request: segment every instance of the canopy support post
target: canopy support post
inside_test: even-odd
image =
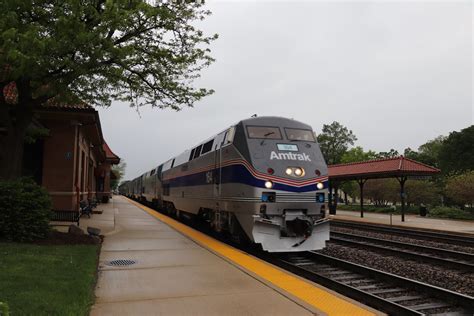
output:
[[[404,188],[407,177],[405,176],[404,178],[403,176],[399,178],[397,177],[398,182],[399,180],[400,186],[401,205],[401,221],[404,222],[405,222],[405,195]]]
[[[332,185],[333,185],[332,181],[329,181],[328,188],[328,202],[329,214],[331,215],[335,214],[335,213],[332,206],[333,204],[333,195],[332,191],[333,189]]]
[[[364,208],[363,197],[363,189],[364,185],[367,180],[368,179],[358,179],[357,182],[359,184],[360,192],[360,217],[363,218],[364,216],[364,211],[363,206]]]

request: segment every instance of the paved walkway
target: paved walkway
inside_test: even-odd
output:
[[[415,228],[419,228],[462,233],[474,234],[474,221],[465,221],[457,220],[439,219],[426,217],[422,217],[417,215],[405,214],[405,222],[401,222],[401,215],[392,215],[392,225],[409,228],[411,227]],[[331,218],[354,221],[359,221],[363,222],[390,225],[390,214],[386,214],[369,212],[364,212],[364,218],[360,218],[360,211],[353,211],[337,210],[336,215],[330,215]]]
[[[103,244],[100,256],[99,277],[96,289],[96,302],[91,311],[91,315],[248,315],[313,315],[308,309],[298,304],[187,238],[151,216],[121,197],[115,197],[109,205],[104,206],[104,218],[97,222],[105,231],[106,237]],[[114,267],[106,265],[109,260],[124,259],[136,260],[136,264],[125,267]],[[81,225],[92,225],[93,221],[83,220]],[[93,219],[99,220],[99,216],[94,215]]]

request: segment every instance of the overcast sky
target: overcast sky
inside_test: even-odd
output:
[[[126,179],[133,178],[238,121],[254,114],[282,116],[296,119],[311,125],[317,133],[321,131],[322,125],[337,121],[351,129],[358,138],[357,144],[366,150],[387,151],[394,148],[401,152],[407,147],[415,149],[426,141],[473,124],[473,6],[471,1],[422,2],[404,1],[299,2],[289,1],[239,1],[225,2],[209,1],[205,4],[213,13],[201,26],[207,34],[218,33],[220,38],[210,46],[216,62],[202,74],[199,85],[216,90],[215,94],[202,100],[193,108],[177,111],[142,108],[139,114],[127,104],[116,102],[109,109],[99,109],[104,136],[114,152],[127,162]]]

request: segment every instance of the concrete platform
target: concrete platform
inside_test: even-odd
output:
[[[405,216],[405,222],[401,222],[401,215],[392,215],[392,225],[394,226],[406,228],[416,228],[443,231],[454,233],[474,234],[474,221],[462,220],[439,219],[435,218],[423,217],[417,215],[407,214]],[[378,224],[390,225],[390,214],[386,214],[370,212],[364,212],[364,218],[360,218],[360,211],[353,211],[337,210],[335,215],[330,215],[331,218],[343,220],[362,222]]]
[[[357,303],[307,281],[301,279],[230,247],[167,217],[134,203],[123,197],[114,197],[102,215],[93,215],[92,220],[81,221],[81,225],[100,226],[105,229],[105,239],[100,253],[99,277],[96,289],[96,302],[91,311],[91,315],[303,315],[326,314],[375,315],[374,311]],[[134,265],[116,267],[108,265],[109,260],[126,259],[137,261]],[[100,219],[104,214],[107,219]]]

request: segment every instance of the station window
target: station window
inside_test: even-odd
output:
[[[195,149],[192,149],[192,150],[189,157],[189,161],[193,159],[194,155]]]
[[[203,145],[201,155],[202,155],[212,150],[213,141],[215,140],[211,140],[207,142]]]

